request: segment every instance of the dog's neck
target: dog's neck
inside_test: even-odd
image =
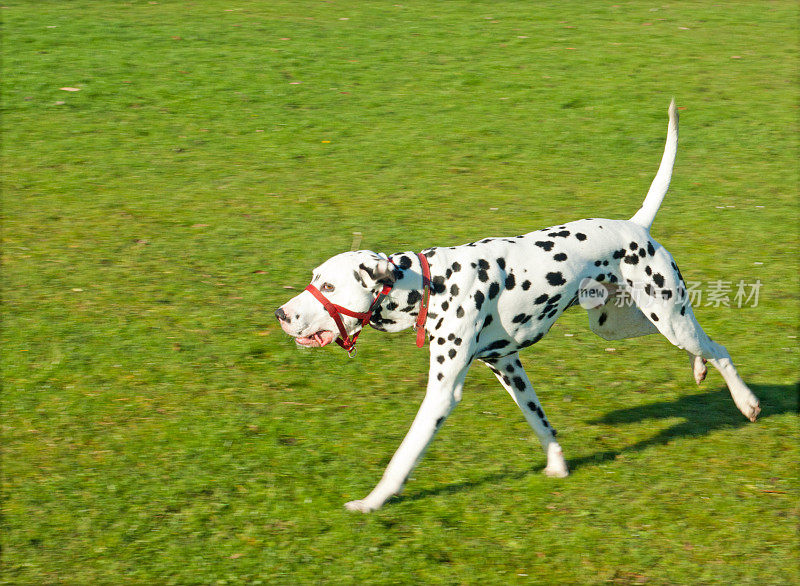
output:
[[[391,291],[374,312],[370,322],[371,326],[381,331],[392,332],[398,332],[414,326],[419,313],[424,293],[421,263],[416,253],[412,252],[393,253],[389,257],[396,267],[394,272],[396,278]],[[429,308],[433,307],[434,297],[432,284]],[[428,320],[435,316],[436,310],[432,315],[429,310]]]

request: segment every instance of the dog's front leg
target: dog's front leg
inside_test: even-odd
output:
[[[449,360],[450,364],[444,366],[432,357],[426,395],[412,424],[403,441],[388,465],[381,480],[368,496],[360,500],[351,501],[345,504],[346,509],[367,513],[378,509],[392,496],[398,494],[415,466],[421,458],[438,430],[454,407],[460,402],[464,381],[469,365],[456,366],[453,360]]]

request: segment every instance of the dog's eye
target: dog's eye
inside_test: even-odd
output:
[[[332,292],[335,288],[332,284],[328,283],[324,283],[321,287],[321,291],[328,292]]]

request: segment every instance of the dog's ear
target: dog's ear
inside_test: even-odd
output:
[[[359,273],[365,283],[376,283],[390,286],[396,281],[396,276],[394,271],[395,267],[388,259],[382,258],[376,255],[374,261],[365,262],[359,265]]]

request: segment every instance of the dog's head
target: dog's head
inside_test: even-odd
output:
[[[384,285],[392,285],[396,277],[393,264],[386,258],[370,251],[345,252],[330,258],[312,272],[312,283],[329,302],[357,313],[367,312],[376,295]],[[275,313],[284,332],[295,338],[297,345],[310,348],[323,347],[334,341],[339,333],[336,323],[321,302],[308,291],[304,291],[280,307]],[[341,315],[344,326],[350,336],[361,329],[361,322],[357,318]]]

